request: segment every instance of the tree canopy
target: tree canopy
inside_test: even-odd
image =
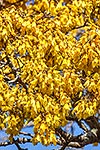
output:
[[[52,143],[61,145],[63,150],[66,146],[77,147],[82,147],[88,144],[96,142],[100,143],[100,125],[99,121],[100,99],[100,0],[35,0],[33,4],[30,0],[30,5],[26,4],[27,0],[2,0],[0,6],[0,129],[6,128],[6,133],[10,135],[9,140],[14,144],[14,137],[19,134],[24,125],[27,125],[30,121],[33,122],[33,126],[34,135],[30,140],[34,145],[39,142],[44,145],[48,145]],[[78,136],[75,136],[64,131],[61,127],[64,127],[69,121],[76,121],[80,127],[84,130],[84,133]],[[84,124],[85,122],[89,128]]]

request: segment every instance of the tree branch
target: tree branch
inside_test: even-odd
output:
[[[20,131],[19,133],[25,135],[25,136],[29,136],[33,138],[35,136],[32,134]]]
[[[13,139],[15,142],[15,144],[18,149],[19,150],[29,150],[26,148],[24,149],[20,147],[19,143],[14,139]]]
[[[77,136],[73,136],[72,134],[69,134],[64,131],[60,128],[56,130],[56,134],[59,136],[60,134],[60,139],[58,140],[58,144],[62,146],[61,150],[64,150],[66,146],[67,147],[70,147],[81,148],[88,144],[91,144],[96,142],[100,142],[100,138],[98,138],[98,133],[99,133],[98,129],[92,128],[94,129],[90,130],[87,132],[83,134],[81,134]],[[64,139],[62,142],[62,138]]]
[[[7,62],[0,61],[0,65],[1,63],[0,68],[2,68],[7,65]]]
[[[6,146],[11,145],[16,143],[23,144],[29,142],[31,142],[31,139],[29,138],[16,138],[18,139],[11,141],[13,142],[10,141],[6,142],[2,142],[1,141],[0,146]]]
[[[19,68],[15,68],[12,63],[8,55],[6,53],[6,58],[8,66],[12,69],[12,73],[14,74],[15,78],[16,79],[10,80],[9,77],[5,77],[5,80],[9,83],[19,82],[26,90],[27,93],[28,91],[28,89],[26,85],[21,79],[19,75]]]
[[[21,2],[24,0],[19,0],[16,2],[11,3],[5,0],[0,0],[0,10],[10,7],[12,5],[17,5]]]

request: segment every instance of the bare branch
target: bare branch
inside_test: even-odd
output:
[[[81,121],[76,120],[78,121],[77,122],[80,128],[82,128],[86,133],[88,130],[88,129],[85,124]]]
[[[94,129],[93,127],[93,129],[88,131],[87,133],[81,134],[78,136],[74,136],[71,134],[69,134],[64,131],[60,128],[56,130],[56,134],[59,135],[60,134],[65,140],[63,143],[61,137],[60,140],[59,138],[60,142],[58,140],[58,144],[61,143],[63,144],[59,144],[63,147],[62,148],[61,150],[62,150],[66,147],[70,147],[68,146],[72,147],[81,148],[88,144],[91,144],[96,142],[100,142],[100,139],[98,137],[98,133],[99,133],[98,129]]]
[[[2,68],[8,63],[6,62],[0,61],[0,65],[1,63],[0,68]]]
[[[19,150],[29,150],[27,148],[25,149],[21,148],[18,142],[14,139],[12,140],[15,141],[15,144],[18,149]]]
[[[31,142],[31,139],[27,138],[16,138],[18,139],[11,141],[13,142],[10,141],[6,142],[2,142],[1,141],[0,146],[6,146],[11,145],[16,143],[23,144],[29,142]]]
[[[12,83],[17,82],[17,81],[19,77],[20,76],[16,76],[16,78],[12,80],[7,76],[4,77],[4,78],[9,84]]]
[[[32,134],[20,131],[19,133],[25,135],[25,136],[29,136],[33,138],[35,136]]]

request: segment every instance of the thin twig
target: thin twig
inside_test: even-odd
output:
[[[28,142],[31,143],[31,139],[29,138],[17,138],[17,139],[12,141],[11,143],[11,141],[3,142],[0,143],[0,146],[6,146],[11,145],[16,143],[14,142],[20,143],[18,144],[23,144]]]
[[[33,138],[34,136],[34,135],[29,133],[20,131],[19,133],[25,135],[25,136],[29,136]]]

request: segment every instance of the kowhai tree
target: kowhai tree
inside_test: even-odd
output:
[[[100,142],[100,125],[99,121],[100,103],[100,0],[35,0],[34,4],[30,1],[29,5],[26,4],[27,0],[1,0],[0,7],[0,126],[1,130],[5,128],[7,134],[9,134],[9,143],[1,143],[0,146],[15,143],[18,148],[18,143],[32,142],[34,146],[39,142],[44,145],[55,144],[53,145],[59,144],[63,150],[67,147],[72,147],[81,148],[88,144]],[[84,133],[77,136],[70,134],[63,130],[63,127],[70,121],[74,121],[83,129]],[[31,121],[33,125],[34,136],[29,134],[30,139],[19,139],[15,140],[16,135],[21,134],[21,129]]]

